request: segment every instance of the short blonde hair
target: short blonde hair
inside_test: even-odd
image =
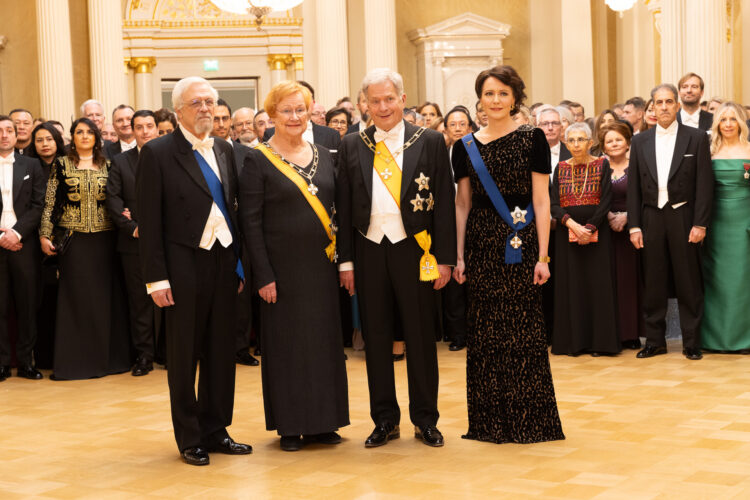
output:
[[[276,108],[279,102],[291,95],[298,93],[302,94],[305,104],[306,109],[310,109],[312,102],[312,96],[309,90],[304,86],[294,81],[288,80],[280,82],[273,87],[266,97],[264,103],[264,108],[269,117],[274,118],[276,115]]]
[[[731,101],[727,101],[720,105],[720,106],[713,115],[713,121],[711,129],[711,138],[710,151],[713,156],[721,147],[723,143],[723,138],[719,128],[722,115],[728,112],[734,115],[737,120],[739,128],[739,142],[744,145],[748,143],[748,138],[747,114],[741,105]]]

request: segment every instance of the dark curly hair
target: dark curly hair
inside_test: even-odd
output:
[[[478,98],[481,99],[482,89],[486,80],[491,77],[495,78],[507,86],[511,87],[514,99],[514,105],[510,112],[511,116],[515,115],[520,107],[523,103],[526,97],[524,90],[526,85],[513,67],[508,65],[499,65],[481,72],[477,77],[475,84],[475,91]]]
[[[87,118],[83,117],[74,121],[70,127],[71,141],[71,146],[66,155],[77,165],[80,160],[79,154],[76,150],[75,145],[75,131],[79,124],[84,124],[94,133],[95,141],[92,153],[93,153],[93,162],[97,167],[101,168],[105,165],[107,161],[104,155],[103,148],[103,141],[101,135],[101,133],[95,123]]]

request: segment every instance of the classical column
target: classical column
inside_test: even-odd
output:
[[[365,55],[367,71],[380,67],[386,67],[398,72],[398,63],[396,37],[396,15],[395,0],[364,0],[365,34]]]
[[[593,43],[591,28],[591,4],[589,0],[562,0],[560,21],[562,36],[562,66],[564,70],[560,76],[562,80],[562,94],[563,98],[581,103],[587,111],[594,110],[594,99]],[[586,29],[571,29],[574,25],[588,28]]]
[[[268,62],[271,72],[271,87],[275,86],[278,83],[288,79],[287,72],[287,65],[292,62],[292,57],[288,54],[268,54]]]
[[[75,102],[69,13],[68,0],[36,0],[37,20],[37,44],[39,64],[39,78],[41,105],[41,116],[49,120],[57,120],[65,124],[77,115]]]
[[[316,100],[328,108],[334,105],[339,98],[349,95],[349,58],[347,28],[347,9],[346,0],[316,0],[316,39],[318,50],[318,75]]]
[[[706,85],[704,99],[709,99],[713,96],[718,96],[727,99],[733,98],[732,87],[732,81],[729,75],[730,71],[729,58],[729,41],[727,37],[727,2],[723,0],[702,0],[685,2],[685,36],[684,40],[685,52],[684,61],[685,65],[684,72],[695,72],[703,78]]]
[[[661,34],[661,81],[676,84],[685,71],[685,41],[684,37],[685,23],[685,0],[661,0],[661,14],[660,18]]]
[[[136,109],[154,109],[153,102],[153,78],[152,69],[156,64],[156,59],[153,57],[135,57],[128,60],[128,66],[135,70],[135,105]]]
[[[294,65],[295,79],[298,80],[304,80],[304,59],[303,54],[293,54],[292,57]]]
[[[122,17],[121,0],[88,0],[88,17],[92,97],[102,102],[104,106],[107,119],[111,121],[111,114],[113,109],[120,104],[128,104],[128,99],[125,75],[123,67]]]

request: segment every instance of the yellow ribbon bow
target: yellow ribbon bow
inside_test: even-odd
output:
[[[435,256],[429,252],[431,245],[431,237],[427,230],[424,230],[414,235],[414,236],[418,244],[424,253],[420,260],[420,281],[432,281],[438,279],[440,275],[437,262]]]

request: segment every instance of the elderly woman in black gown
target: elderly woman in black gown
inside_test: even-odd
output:
[[[240,179],[240,198],[242,223],[250,255],[253,283],[261,297],[262,381],[267,430],[276,430],[281,437],[281,449],[288,451],[298,451],[305,441],[336,445],[341,439],[336,430],[349,424],[347,382],[340,320],[337,272],[335,265],[335,223],[331,221],[335,194],[334,167],[329,150],[309,143],[302,138],[310,116],[311,96],[306,88],[294,82],[287,81],[276,84],[265,100],[265,109],[274,121],[276,129],[274,136],[248,154]]]
[[[518,125],[513,119],[525,97],[523,81],[511,66],[499,66],[479,73],[474,89],[488,117],[487,126],[455,143],[451,158],[458,186],[456,202],[458,259],[453,278],[460,283],[468,281],[467,384],[469,429],[464,438],[497,443],[530,443],[564,439],[557,407],[549,363],[540,286],[550,277],[547,252],[550,218],[549,189],[550,153],[544,132],[529,125]]]

